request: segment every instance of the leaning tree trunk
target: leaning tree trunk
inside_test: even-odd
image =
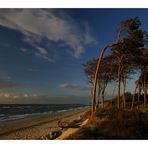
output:
[[[99,73],[101,62],[102,59],[105,51],[106,49],[113,46],[118,44],[118,41],[110,45],[108,45],[103,48],[102,49],[99,59],[97,63],[97,65],[95,75],[93,87],[93,91],[92,102],[92,111],[91,115],[93,116],[95,109],[95,105],[96,95],[96,91],[97,81]]]
[[[95,110],[96,94],[96,91],[97,81],[99,73],[101,62],[102,59],[105,51],[109,46],[108,44],[107,46],[105,46],[102,50],[98,61],[96,70],[95,75],[93,87],[93,91],[92,95],[93,93],[92,100],[92,116]]]
[[[93,97],[93,86],[91,89],[91,97]],[[94,103],[95,103],[95,102],[94,101]]]
[[[99,80],[98,82],[98,99],[96,104],[96,108],[99,108],[100,106],[100,102],[101,90],[101,85]]]

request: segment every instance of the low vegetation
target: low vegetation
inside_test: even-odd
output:
[[[143,112],[139,110],[126,110],[128,111],[123,110],[119,110],[112,108],[108,109],[98,109],[95,114],[95,119],[91,120],[86,126],[82,128],[76,133],[67,138],[68,139],[148,139],[148,111]]]

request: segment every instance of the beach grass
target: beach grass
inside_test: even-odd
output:
[[[148,139],[148,113],[146,110],[145,112],[136,110],[132,111],[128,111],[111,109],[98,109],[96,113],[96,117],[94,121],[88,122],[88,124],[84,127],[83,127],[76,133],[72,135],[65,139],[89,139],[116,139]]]

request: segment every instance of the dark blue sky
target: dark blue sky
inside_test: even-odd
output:
[[[101,49],[104,45],[114,41],[117,27],[120,21],[137,16],[141,19],[143,28],[148,30],[148,9],[0,9],[0,84],[0,103],[86,103],[90,102],[89,87],[84,73],[82,64],[86,63],[87,60],[98,56]],[[127,89],[133,90],[134,84],[134,79],[128,83]],[[113,87],[109,87],[106,93],[110,95]]]

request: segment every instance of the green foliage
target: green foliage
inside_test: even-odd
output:
[[[137,17],[133,17],[135,18],[127,19],[126,21],[122,21],[121,20],[120,27],[129,32],[137,30],[141,25],[141,22],[139,18]]]

